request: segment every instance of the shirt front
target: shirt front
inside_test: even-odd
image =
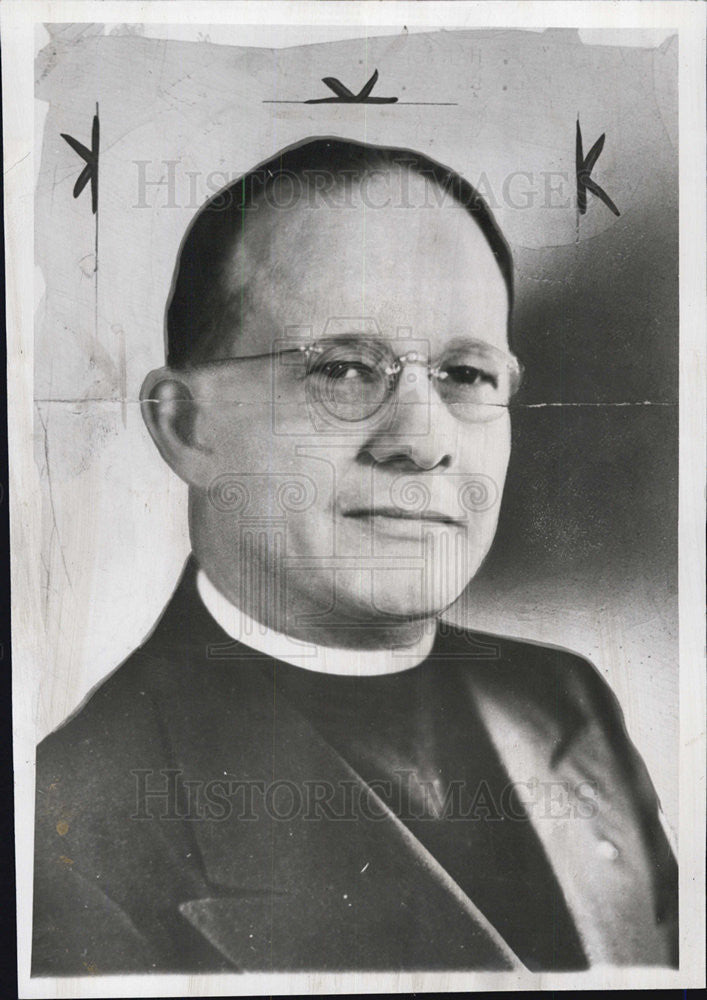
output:
[[[317,657],[305,656],[308,668],[280,657],[303,645],[258,626],[257,651],[269,653],[258,661],[267,683],[272,685],[273,701],[290,703],[360,776],[423,844],[492,923],[528,968],[586,968],[587,962],[561,890],[530,821],[508,777],[462,679],[459,658],[451,655],[449,641],[438,631],[430,651],[415,665],[393,672],[367,671],[364,663],[360,673],[328,672],[311,668]],[[235,607],[213,600],[213,593],[202,584],[198,590],[211,614],[216,609],[220,626],[247,646],[245,618]],[[335,651],[328,663],[349,663],[343,651]],[[383,662],[376,652],[371,657]]]

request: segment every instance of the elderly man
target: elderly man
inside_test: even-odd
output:
[[[676,962],[676,872],[648,774],[626,734],[615,698],[591,664],[566,651],[450,628],[440,618],[478,570],[493,540],[510,448],[509,405],[521,373],[507,342],[513,277],[509,251],[485,203],[463,179],[419,154],[337,140],[315,140],[286,151],[220,193],[199,212],[181,248],[167,316],[167,365],[147,377],[141,397],[146,424],[163,458],[188,487],[192,554],[173,597],[151,636],[38,751],[33,974],[97,972],[346,969],[582,969],[597,963],[670,965]]]

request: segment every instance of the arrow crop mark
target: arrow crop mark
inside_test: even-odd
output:
[[[81,158],[86,162],[76,182],[73,189],[73,197],[77,199],[90,180],[91,186],[92,213],[96,215],[98,204],[98,167],[100,136],[98,110],[96,105],[96,113],[93,118],[91,144],[90,149],[73,137],[61,132],[61,136]]]
[[[591,177],[591,173],[603,149],[605,140],[604,132],[592,146],[585,159],[583,152],[582,137],[579,120],[577,118],[576,131],[576,168],[577,202],[578,211],[580,215],[585,214],[587,207],[587,189],[600,199],[617,217],[621,215],[615,204],[601,187]]]
[[[326,77],[322,80],[336,96],[327,98],[313,99],[303,102],[309,104],[340,103],[355,103],[388,104],[397,103],[398,97],[371,97],[370,95],[378,79],[378,73],[377,68],[358,94],[355,94],[335,77]]]

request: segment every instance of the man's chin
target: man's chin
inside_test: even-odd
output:
[[[290,602],[290,609],[301,625],[311,626],[327,633],[328,641],[336,645],[339,635],[346,636],[351,628],[370,629],[373,636],[379,630],[431,619],[445,611],[460,597],[474,573],[454,572],[445,564],[406,560],[397,561],[391,558],[386,565],[352,567],[351,565],[328,568],[319,572],[311,570],[289,581],[302,598],[306,595],[305,603]],[[460,567],[466,571],[468,564]]]
[[[373,583],[372,607],[378,615],[394,620],[406,620],[430,618],[443,612],[458,599],[468,583],[468,577],[461,580],[435,580],[432,575],[424,571],[405,569],[376,570]]]

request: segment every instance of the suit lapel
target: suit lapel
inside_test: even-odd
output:
[[[617,763],[616,749],[608,736],[606,719],[584,710],[556,689],[543,701],[534,690],[523,691],[522,672],[518,664],[469,673],[469,681],[477,706],[511,781],[523,791],[527,812],[562,890],[591,964],[668,964],[671,959],[668,937],[656,921],[656,906],[650,874],[653,864],[640,834],[642,828],[630,782]]]
[[[211,818],[197,807],[194,835],[211,891],[205,898],[183,901],[179,912],[237,967],[241,969],[467,967],[496,970],[523,967],[503,939],[439,864],[368,786],[292,707],[279,701],[268,662],[241,659],[225,663],[203,662],[199,698],[191,700],[186,712],[177,691],[165,714],[173,759],[191,790],[204,789],[202,806],[208,797],[222,803]],[[270,673],[274,685],[263,680]]]
[[[190,559],[176,593],[147,645],[165,667],[152,673],[153,696],[162,716],[165,751],[181,779],[195,861],[200,862],[206,891],[198,898],[178,900],[179,913],[235,966],[242,970],[328,968],[332,969],[465,968],[505,970],[523,965],[480,911],[367,784],[277,691],[277,665],[231,639],[210,617],[196,593],[194,563]]]

